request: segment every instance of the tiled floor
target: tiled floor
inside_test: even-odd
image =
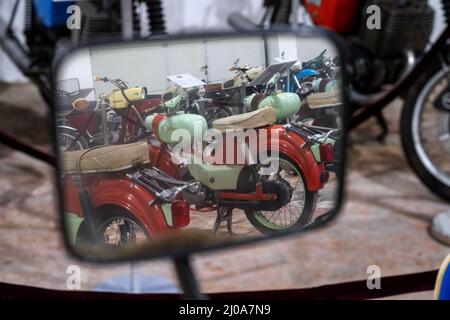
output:
[[[390,119],[392,132],[384,146],[367,137],[375,134],[370,123],[353,134],[353,143],[350,150],[346,201],[339,217],[330,225],[320,230],[304,235],[195,257],[195,266],[203,289],[208,292],[219,291],[256,290],[308,287],[367,278],[367,266],[379,265],[383,276],[429,270],[437,267],[450,250],[429,237],[427,230],[430,219],[437,213],[450,207],[430,193],[418,180],[407,166],[396,133],[398,106],[392,106],[386,114]],[[110,266],[95,266],[72,259],[65,253],[58,230],[58,222],[54,204],[52,181],[53,175],[52,170],[44,164],[0,145],[0,262],[1,268],[0,281],[62,289],[66,288],[66,270],[69,265],[76,264],[82,268],[82,289],[93,289],[98,283],[116,275],[129,273],[131,264],[126,263]],[[35,89],[28,85],[0,86],[0,126],[12,130],[45,148],[48,137],[43,104],[37,97]],[[136,273],[159,275],[176,282],[171,263],[165,260],[135,263]],[[412,294],[404,297],[425,299],[433,297],[431,292]]]

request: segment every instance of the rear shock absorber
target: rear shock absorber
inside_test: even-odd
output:
[[[153,34],[161,34],[166,33],[164,14],[162,6],[161,0],[146,0],[147,9],[149,21],[149,31]]]
[[[447,25],[450,25],[450,0],[441,0],[442,8],[444,12],[445,21]]]
[[[133,0],[133,32],[136,34],[140,34],[141,32],[141,21],[140,10],[141,4],[140,2],[135,0],[134,2]]]

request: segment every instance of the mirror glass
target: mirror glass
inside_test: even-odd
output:
[[[240,34],[114,43],[81,49],[65,57],[59,67],[56,81],[56,137],[58,153],[58,177],[63,225],[67,242],[77,255],[93,260],[104,261],[169,254],[190,250],[202,250],[215,246],[240,242],[303,230],[319,217],[334,215],[340,199],[343,145],[343,95],[339,52],[330,40],[321,36],[311,36],[283,33],[271,34]]]

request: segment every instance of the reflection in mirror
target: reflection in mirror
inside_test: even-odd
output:
[[[78,51],[65,58],[57,74],[56,97],[57,105],[56,128],[64,226],[68,242],[79,255],[97,260],[121,259],[162,253],[172,250],[180,251],[300,230],[317,217],[337,207],[340,184],[336,174],[341,169],[343,104],[338,53],[332,43],[325,39],[282,34],[254,35],[220,36],[154,42],[130,42],[92,47]]]

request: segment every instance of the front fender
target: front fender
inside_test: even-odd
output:
[[[76,128],[69,126],[58,126],[57,128],[57,132],[65,131],[73,133],[75,135],[79,134],[78,133],[78,130]]]
[[[286,132],[284,126],[273,126],[268,129],[269,133],[269,139],[259,140],[259,153],[264,150],[271,150],[278,151],[279,156],[285,156],[291,159],[299,167],[303,174],[305,179],[306,187],[308,191],[317,191],[322,188],[324,184],[321,179],[322,174],[325,170],[324,165],[316,161],[313,153],[309,147],[301,147],[306,141],[300,136],[292,132]]]

